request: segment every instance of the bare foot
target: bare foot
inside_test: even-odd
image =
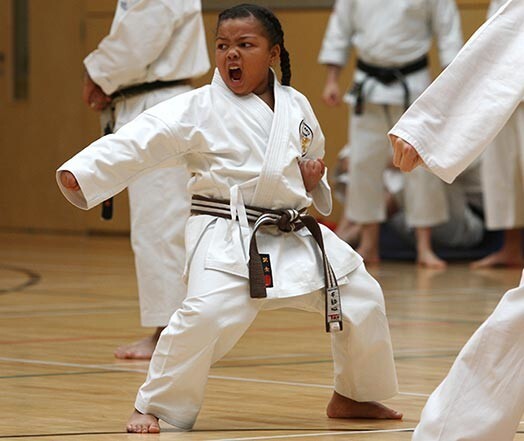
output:
[[[512,253],[503,249],[485,257],[481,259],[471,263],[470,267],[473,269],[487,268],[494,267],[522,267],[524,264],[524,260],[521,253]]]
[[[418,265],[426,268],[435,269],[443,269],[447,267],[447,263],[441,259],[435,254],[430,250],[425,250],[427,251],[417,253],[417,261]]]
[[[367,402],[358,402],[334,392],[332,397],[327,407],[327,416],[331,418],[366,419],[402,419],[403,414],[387,407],[381,403],[373,401]]]
[[[127,432],[132,433],[160,433],[160,427],[158,422],[158,418],[150,414],[143,414],[135,409],[132,414],[126,426]]]
[[[114,356],[119,359],[139,359],[144,360],[151,359],[153,353],[157,343],[159,337],[161,332],[165,328],[158,327],[153,335],[127,345],[124,345],[117,348],[114,353]]]

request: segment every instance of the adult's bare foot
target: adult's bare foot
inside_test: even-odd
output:
[[[126,428],[127,432],[132,433],[160,433],[160,427],[158,422],[158,418],[150,414],[143,414],[135,409],[132,414],[127,423]]]
[[[385,406],[378,402],[373,401],[365,402],[358,402],[334,392],[326,411],[328,417],[333,418],[362,419],[402,419],[403,414]]]
[[[422,252],[418,250],[417,257],[417,264],[423,267],[433,269],[443,269],[447,267],[447,263],[431,251],[427,250]]]
[[[114,351],[114,356],[119,359],[133,359],[146,360],[151,359],[153,353],[157,343],[159,337],[161,332],[164,328],[162,327],[158,327],[153,335],[137,341],[130,344],[120,346]]]
[[[504,249],[493,253],[479,260],[472,262],[470,266],[472,269],[476,269],[496,267],[522,267],[524,264],[524,260],[520,252],[509,252]]]

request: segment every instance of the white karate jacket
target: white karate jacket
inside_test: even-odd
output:
[[[84,65],[94,82],[100,86],[107,95],[111,94],[117,90],[128,86],[160,80],[164,81],[194,78],[207,72],[210,67],[201,12],[201,0],[119,0],[110,32],[100,43],[97,48],[85,58]]]
[[[74,192],[61,188],[65,196],[78,207],[88,209],[124,189],[132,180],[154,168],[185,164],[193,175],[189,185],[190,193],[231,201],[232,218],[239,214],[240,222],[206,215],[191,217],[186,228],[187,266],[204,230],[214,227],[205,267],[244,277],[248,276],[247,262],[250,228],[242,219],[243,204],[275,209],[284,208],[302,209],[314,203],[320,213],[327,214],[331,211],[331,193],[325,177],[310,195],[305,190],[298,163],[300,157],[317,158],[324,156],[324,137],[308,100],[293,88],[280,85],[275,77],[275,108],[273,112],[257,95],[239,96],[231,93],[216,70],[212,84],[170,99],[148,110],[114,134],[97,140],[57,170],[69,170],[76,176],[82,191]],[[285,235],[275,229],[259,233],[259,251],[270,255],[273,269],[274,287],[268,289],[268,297],[284,297],[309,293],[324,286],[323,268],[317,245],[307,229]],[[328,229],[322,227],[328,257],[338,279],[344,284],[344,277],[361,264],[360,256]]]
[[[400,66],[416,60],[428,53],[431,46],[432,38],[437,37],[441,66],[447,66],[462,47],[462,38],[459,14],[454,0],[336,0],[327,28],[318,60],[320,64],[346,65],[352,47],[357,49],[359,58],[370,64],[386,67]],[[364,91],[367,101],[373,103],[402,105],[404,101],[404,90],[398,82],[386,86],[371,78],[366,84]],[[411,98],[417,97],[430,83],[430,74],[427,68],[406,76]],[[355,73],[355,81],[360,82],[366,75],[358,69]]]

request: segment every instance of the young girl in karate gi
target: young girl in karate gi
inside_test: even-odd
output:
[[[152,357],[146,382],[140,387],[127,431],[139,433],[159,431],[158,418],[182,429],[191,429],[199,412],[210,367],[234,346],[262,309],[292,307],[322,313],[325,307],[324,286],[330,286],[329,299],[339,286],[342,330],[332,333],[335,379],[334,392],[327,408],[327,415],[334,418],[402,418],[401,414],[377,402],[397,394],[397,382],[383,296],[378,284],[367,272],[359,255],[328,229],[319,226],[328,259],[323,259],[318,241],[308,228],[293,230],[293,221],[299,213],[312,203],[325,215],[331,208],[330,191],[321,157],[324,153],[324,138],[307,98],[289,86],[291,71],[280,22],[268,9],[253,5],[241,5],[221,12],[218,21],[215,50],[217,68],[211,84],[167,101],[147,111],[116,133],[100,139],[68,161],[58,171],[58,182],[67,199],[83,208],[89,208],[122,189],[145,170],[177,163],[185,164],[194,175],[188,187],[193,196],[193,213],[186,226],[186,271],[188,287],[187,297],[162,334]],[[261,269],[264,261],[262,278],[267,297],[254,298],[249,295],[260,280],[249,276],[248,262]],[[271,67],[280,57],[282,86]],[[281,227],[259,225],[276,214]],[[253,253],[253,238],[258,238],[258,250]],[[255,211],[257,223],[248,222]]]

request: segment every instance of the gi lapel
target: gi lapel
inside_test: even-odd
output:
[[[258,123],[263,130],[269,132],[268,128],[271,127],[273,119],[273,113],[267,104],[262,101],[258,96],[251,94],[244,96],[237,96],[231,91],[223,81],[217,69],[216,69],[212,80],[212,84],[217,90],[221,91],[223,98],[230,102],[232,106],[241,108],[241,110],[239,118],[247,118]]]
[[[274,90],[275,104],[273,122],[264,160],[256,188],[252,199],[250,205],[262,207],[271,208],[273,204],[274,197],[277,186],[275,184],[281,177],[290,143],[290,119],[291,119],[289,98],[275,77],[274,80]]]

